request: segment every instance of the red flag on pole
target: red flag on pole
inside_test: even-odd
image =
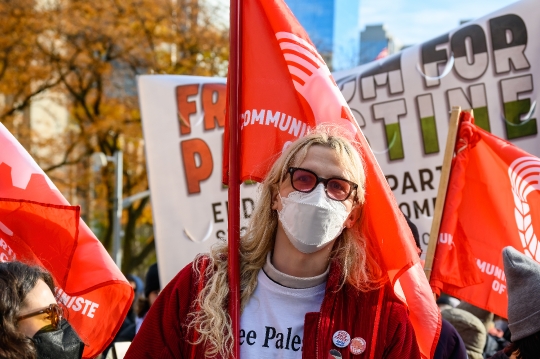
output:
[[[466,114],[460,125],[452,169],[430,282],[435,291],[442,291],[504,317],[507,315],[507,301],[506,284],[501,254],[504,247],[511,246],[540,262],[540,244],[535,233],[540,227],[540,159],[493,135],[474,125],[474,119]]]
[[[79,220],[79,210],[71,207],[59,191],[26,151],[1,123],[0,126],[0,198],[3,198],[0,213],[0,261],[19,259],[40,264],[52,273],[58,287],[56,291],[57,300],[65,304],[68,310],[68,319],[86,345],[82,358],[93,358],[103,351],[113,339],[130,307],[133,299],[133,290],[104,248],[84,222]],[[27,223],[23,218],[33,218]]]
[[[305,31],[282,0],[245,0],[243,4],[241,22],[244,30],[241,34],[241,77],[242,95],[240,105],[240,114],[237,119],[241,137],[240,155],[240,179],[261,181],[275,160],[287,144],[303,136],[311,128],[321,124],[337,125],[347,130],[363,150],[361,154],[366,166],[366,216],[369,230],[377,240],[383,256],[384,264],[393,283],[399,283],[403,291],[399,291],[411,309],[410,316],[423,357],[432,357],[438,338],[440,326],[440,315],[419,261],[412,235],[374,156],[322,57],[318,53]],[[224,147],[224,183],[228,183],[228,148]],[[229,135],[229,123],[227,123],[225,136]]]

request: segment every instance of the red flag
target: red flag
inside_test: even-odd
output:
[[[5,199],[0,198],[0,261],[18,260],[29,264],[38,265],[48,268],[59,286],[65,286],[77,242],[80,211],[79,207],[50,205],[21,200]],[[55,252],[55,257],[51,259],[50,252]],[[55,240],[55,245],[51,247],[51,239]]]
[[[376,57],[374,60],[377,60],[388,57],[389,56],[389,52],[388,47],[384,47]]]
[[[507,315],[507,301],[506,284],[501,253],[504,246],[511,246],[540,262],[540,247],[535,230],[540,230],[540,159],[531,155],[511,144],[477,127],[470,115],[466,114],[461,122],[447,195],[430,283],[435,291],[442,291],[504,317]]]
[[[32,263],[39,263],[52,273],[58,286],[55,293],[58,300],[66,305],[70,322],[86,345],[83,358],[93,358],[103,351],[112,340],[120,327],[133,299],[133,290],[101,244],[83,221],[79,221],[79,210],[71,207],[59,191],[26,151],[0,122],[0,198],[18,200],[13,202],[2,200],[0,223],[0,260],[9,260],[20,259]],[[32,218],[33,222],[19,222],[20,216]],[[22,211],[8,215],[13,208],[19,205]],[[41,204],[31,203],[27,201],[43,203]],[[51,233],[51,237],[44,236]]]
[[[287,144],[304,135],[308,129],[321,124],[337,125],[347,130],[353,140],[359,143],[366,170],[366,216],[369,230],[377,240],[383,256],[384,264],[393,283],[400,282],[406,300],[411,310],[411,320],[416,332],[420,348],[424,357],[432,357],[437,341],[440,325],[440,316],[429,286],[421,267],[412,235],[371,150],[323,59],[318,53],[305,31],[282,0],[243,0],[241,48],[242,52],[242,94],[239,123],[241,130],[241,180],[262,180],[272,164]],[[228,182],[228,147],[224,146],[224,183]],[[229,130],[226,123],[226,137]]]

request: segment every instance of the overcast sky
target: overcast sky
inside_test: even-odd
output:
[[[429,1],[411,0],[360,0],[360,25],[362,30],[369,24],[384,24],[389,32],[403,45],[412,45],[420,43],[435,37],[451,30],[459,25],[460,20],[472,20],[483,16],[516,2],[515,0],[433,0]]]

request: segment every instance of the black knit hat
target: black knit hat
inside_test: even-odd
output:
[[[149,295],[149,294],[154,291],[158,291],[161,289],[160,284],[158,269],[157,263],[155,263],[150,266],[146,275],[145,285],[144,292],[147,299]]]

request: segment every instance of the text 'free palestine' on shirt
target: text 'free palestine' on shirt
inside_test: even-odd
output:
[[[285,287],[271,280],[262,269],[258,275],[258,283],[241,316],[240,325],[240,335],[239,340],[241,358],[262,358],[296,359],[302,357],[302,348],[305,314],[309,312],[319,312],[324,297],[326,282],[304,289],[297,289]]]

